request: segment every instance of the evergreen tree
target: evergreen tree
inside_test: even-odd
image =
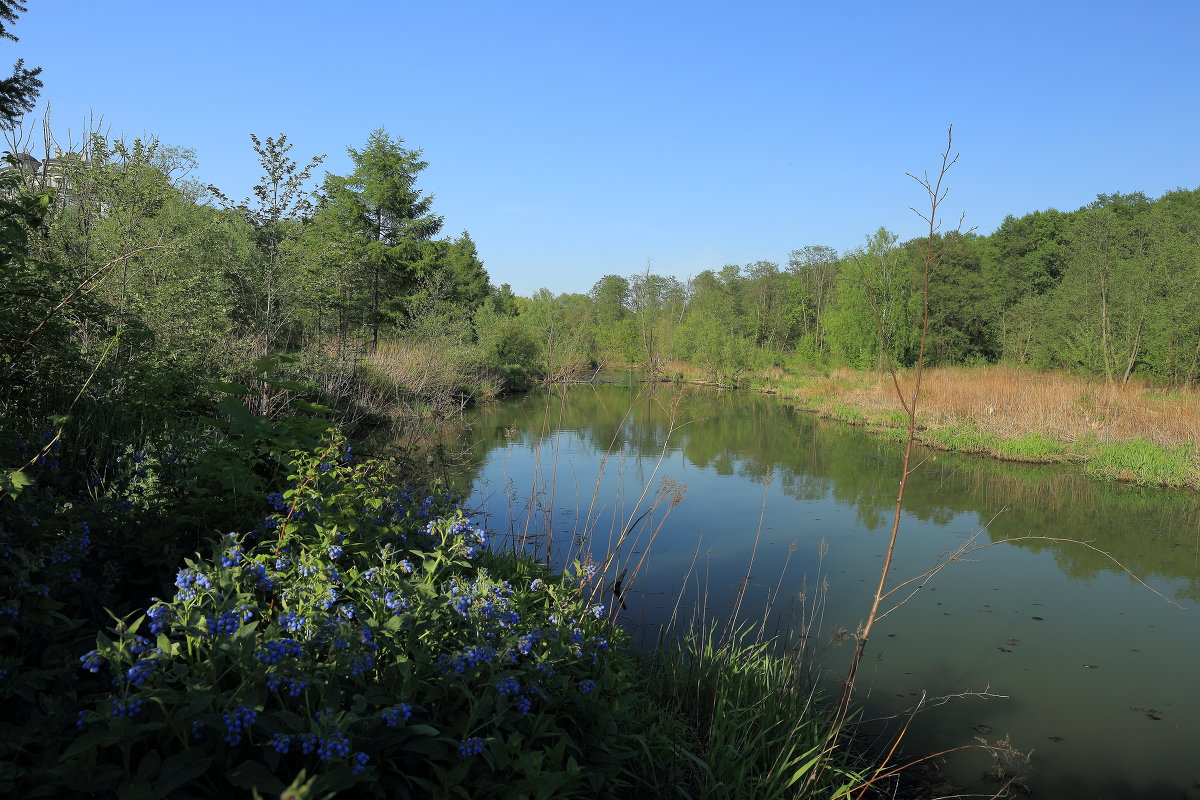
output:
[[[356,255],[356,266],[364,273],[370,311],[369,320],[373,348],[378,346],[378,330],[384,301],[412,292],[418,275],[417,265],[423,254],[421,244],[430,240],[441,230],[443,218],[431,212],[433,197],[416,188],[417,175],[429,165],[421,159],[421,151],[405,148],[402,138],[391,139],[382,128],[373,132],[362,150],[347,148],[355,170],[348,176],[328,175],[325,182],[326,203],[324,212],[332,216],[338,226],[355,236],[360,242]]]
[[[32,109],[43,84],[37,76],[41,73],[41,67],[25,69],[23,59],[18,59],[14,65],[12,75],[0,81],[0,126],[13,126],[22,115]],[[0,0],[0,39],[19,40],[7,28],[16,22],[18,14],[27,10],[23,4],[14,0]]]

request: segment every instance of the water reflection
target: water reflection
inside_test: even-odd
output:
[[[893,580],[919,575],[964,542],[1001,543],[947,569],[882,623],[863,669],[868,713],[883,716],[900,712],[916,697],[986,689],[1008,699],[953,703],[918,718],[906,739],[911,750],[930,751],[971,743],[984,727],[1035,754],[1031,782],[1037,797],[1154,796],[1188,796],[1193,782],[1191,742],[1200,732],[1200,700],[1192,688],[1200,633],[1195,611],[1200,595],[1200,506],[1196,495],[1099,483],[1069,469],[1025,466],[930,452],[910,481]],[[799,625],[792,611],[810,603],[823,576],[830,581],[820,633],[855,627],[864,613],[885,546],[900,467],[900,445],[796,411],[775,398],[690,387],[584,386],[482,407],[457,434],[467,450],[461,474],[496,529],[551,537],[556,555],[585,543],[590,530],[594,548],[602,551],[647,504],[638,502],[643,482],[668,476],[687,486],[687,497],[662,526],[630,599],[629,621],[662,624],[678,604],[710,617],[726,614],[746,582],[745,608],[777,596],[773,625]],[[966,785],[977,778],[990,761],[977,752],[952,762],[950,772]],[[1184,608],[1171,606],[1129,577],[1122,565]],[[834,650],[827,663],[839,670],[848,654]],[[635,564],[645,550],[645,539],[628,556]],[[661,523],[665,509],[656,509],[647,523]],[[748,566],[756,538],[759,543],[753,569]],[[1091,548],[1049,539],[1087,541]]]

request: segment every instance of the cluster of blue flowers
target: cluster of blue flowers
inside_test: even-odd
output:
[[[412,715],[412,706],[406,703],[399,703],[379,711],[379,716],[388,727],[396,727],[402,722],[408,722]]]
[[[303,646],[298,642],[291,639],[274,639],[262,643],[256,652],[256,656],[261,663],[268,665],[276,665],[285,658],[298,658],[303,655]]]
[[[237,746],[241,741],[244,733],[248,731],[257,719],[258,713],[255,709],[240,704],[222,713],[225,727],[224,741],[231,746]]]
[[[297,612],[289,611],[279,615],[278,621],[281,627],[286,631],[294,634],[299,633],[304,630],[308,618],[300,616]]]
[[[241,563],[244,558],[244,554],[238,545],[234,545],[226,551],[221,560],[221,565],[227,568],[235,566]],[[234,534],[229,534],[231,538]]]
[[[514,588],[509,582],[498,583],[490,579],[482,570],[474,582],[468,582],[456,579],[450,585],[447,600],[459,616],[472,619],[483,636],[493,636],[500,632],[514,629],[520,622],[519,614],[513,609]]]
[[[80,658],[82,668],[92,673],[98,673],[105,662],[98,650],[93,649]]]
[[[212,588],[211,580],[203,573],[190,568],[179,569],[174,585],[178,588],[177,598],[184,600],[194,600],[197,595],[197,588],[208,590]]]
[[[269,691],[274,692],[282,691],[292,698],[298,698],[310,684],[306,681],[280,675],[276,673],[270,673],[266,681],[266,686]]]
[[[481,737],[472,737],[461,740],[459,747],[459,755],[464,758],[472,757],[483,752],[485,744]]]
[[[154,656],[161,656],[164,652],[156,648],[155,652],[151,657],[142,659],[138,661],[126,671],[126,680],[135,686],[142,686],[155,672],[159,664],[159,660]]]
[[[441,530],[445,530],[443,542],[453,550],[457,550],[468,559],[472,559],[487,546],[487,536],[481,529],[473,528],[467,520],[460,518],[449,522],[448,527],[446,520],[431,520],[424,529],[425,536],[432,542],[438,542],[442,535]]]
[[[441,653],[436,661],[442,674],[462,674],[480,665],[494,662],[497,657],[497,651],[492,647],[480,645],[473,645],[459,652],[451,654]]]
[[[537,708],[547,714],[562,706],[578,708],[598,687],[586,655],[594,664],[608,642],[595,635],[606,610],[603,605],[584,606],[572,587],[564,592],[538,578],[522,592],[468,562],[488,546],[487,536],[456,512],[449,516],[440,496],[407,494],[364,503],[362,493],[334,493],[346,485],[341,467],[313,479],[320,462],[312,462],[287,491],[268,494],[265,501],[279,514],[308,511],[311,518],[269,537],[258,531],[221,539],[208,558],[178,571],[174,600],[154,603],[145,613],[151,635],[170,637],[174,666],[149,637],[122,635],[122,646],[90,652],[80,659],[84,668],[98,673],[106,660],[128,696],[114,701],[113,714],[135,715],[151,689],[184,704],[193,677],[183,668],[207,658],[220,658],[235,689],[213,699],[216,711],[226,704],[222,726],[212,725],[230,747],[249,741],[273,754],[291,754],[346,766],[357,776],[374,761],[355,747],[360,741],[387,748],[396,737],[370,738],[373,731],[404,726],[413,719],[447,730],[437,700],[418,695],[419,702],[393,702],[438,683],[437,673],[454,678],[446,684],[474,694],[496,718],[496,725],[514,724]],[[215,708],[180,706],[164,710],[195,736],[203,736]],[[458,755],[465,760],[484,753],[494,731],[481,722],[458,742]],[[319,698],[337,709],[310,716],[310,733],[295,732]],[[413,724],[402,736],[425,737],[430,726]],[[355,528],[345,524],[345,516],[322,517],[326,513],[355,516]],[[315,502],[323,490],[329,509],[321,511]],[[335,531],[354,530],[348,542]],[[257,619],[253,632],[243,627]]]
[[[151,606],[147,611],[147,616],[150,621],[149,628],[150,632],[156,635],[161,635],[169,631],[172,622],[174,618],[174,613],[170,605],[165,604],[160,601]]]
[[[320,760],[327,761],[347,757],[351,751],[349,740],[342,732],[336,732],[319,741],[316,752]]]
[[[385,606],[395,614],[398,614],[409,607],[409,602],[404,596],[397,592],[393,591],[389,591],[384,596]]]
[[[135,698],[133,699],[113,699],[111,708],[113,717],[128,717],[132,718],[141,712],[143,707],[143,700]]]
[[[243,622],[250,622],[254,616],[254,612],[248,604],[243,603],[234,609],[223,612],[215,617],[210,615],[205,618],[208,632],[210,636],[223,635],[227,637],[231,636],[236,632]]]

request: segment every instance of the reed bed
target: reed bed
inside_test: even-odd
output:
[[[1135,380],[1126,385],[1110,385],[1063,373],[1046,373],[1006,366],[987,367],[947,367],[927,369],[923,383],[918,426],[924,428],[970,425],[1006,440],[1034,433],[1065,443],[1087,440],[1105,443],[1142,439],[1163,447],[1200,443],[1200,391],[1162,392]],[[845,368],[837,368],[790,391],[796,399],[834,399],[859,410],[868,418],[884,419],[899,407],[891,377],[885,373],[876,375]],[[903,373],[898,376],[900,388],[906,397],[911,394],[915,378]]]
[[[1124,385],[1110,385],[1062,373],[1046,373],[1006,366],[933,368],[926,371],[919,405],[918,438],[924,443],[945,449],[989,454],[1012,460],[1037,462],[1082,461],[1097,476],[1150,484],[1200,487],[1200,393],[1193,391],[1163,392],[1136,380]],[[842,368],[810,380],[787,393],[808,407],[847,423],[906,429],[891,375],[864,373]],[[904,397],[910,397],[915,383],[914,375],[901,373],[896,380]]]

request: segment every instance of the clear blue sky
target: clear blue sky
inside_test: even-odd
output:
[[[631,274],[645,268],[684,279],[702,270],[766,259],[785,263],[790,250],[815,243],[849,250],[882,224],[906,239],[920,234],[920,223],[908,208],[924,198],[905,172],[933,169],[951,122],[961,159],[951,176],[946,215],[988,234],[1009,214],[1084,206],[1098,194],[1200,187],[1200,4],[1192,2],[745,2],[468,2],[146,1],[31,0],[13,29],[21,42],[0,42],[0,55],[41,66],[55,132],[77,136],[93,113],[115,134],[156,135],[162,142],[196,149],[200,178],[242,198],[260,175],[248,137],[287,134],[298,158],[328,152],[325,169],[349,172],[346,146],[360,146],[378,126],[423,152],[429,166],[420,179],[451,234],[469,229],[494,283],[510,283],[515,291],[586,292],[604,273]]]

